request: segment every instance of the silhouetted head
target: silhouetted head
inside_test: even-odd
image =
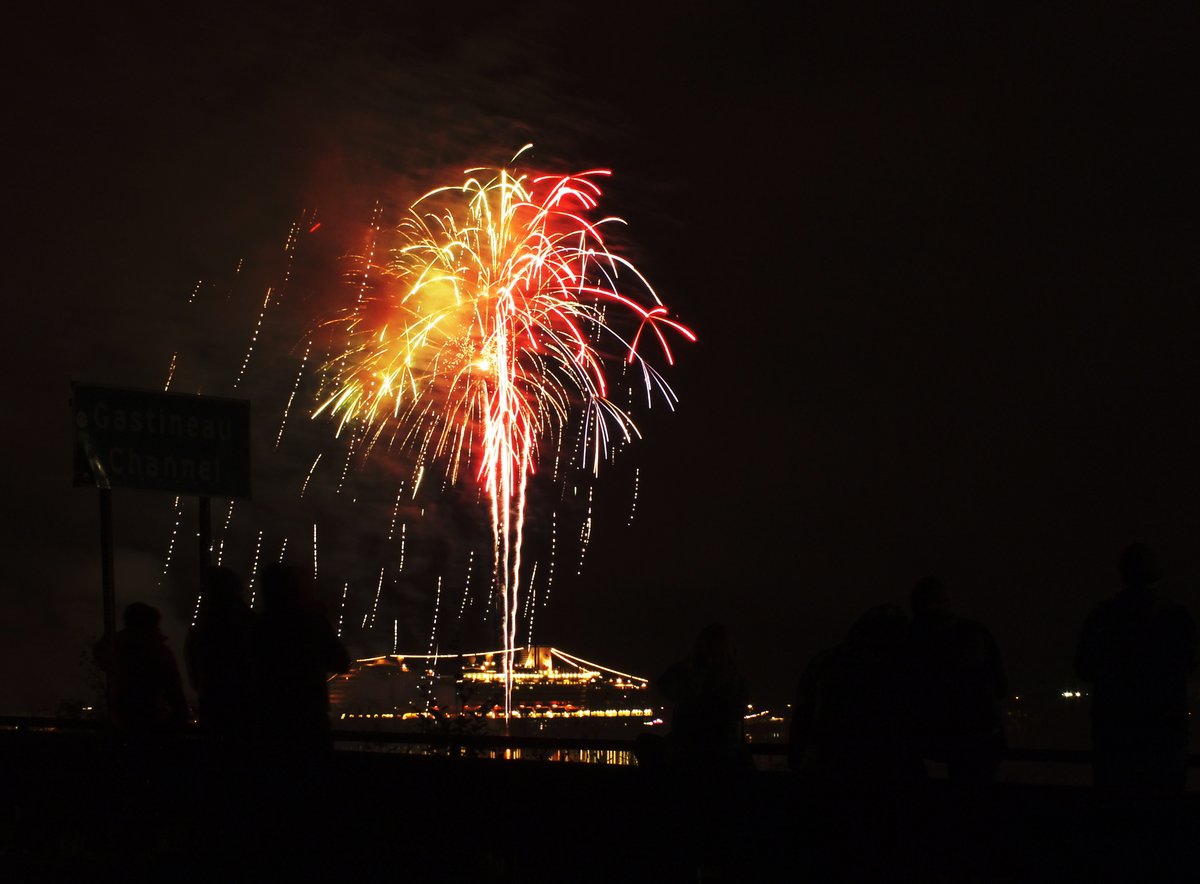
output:
[[[893,650],[900,647],[908,636],[909,620],[907,613],[898,605],[883,604],[869,609],[857,619],[851,629],[850,635],[853,640],[860,641],[873,648],[883,651]]]
[[[146,634],[159,632],[160,614],[156,608],[141,602],[133,602],[126,607],[123,614],[123,622],[127,631]]]
[[[949,593],[944,583],[936,576],[926,576],[915,583],[910,594],[910,605],[914,619],[920,621],[933,621],[945,619],[951,615]]]
[[[1122,583],[1127,589],[1136,590],[1148,589],[1160,581],[1161,575],[1153,554],[1149,547],[1142,543],[1132,543],[1120,555],[1119,567]]]
[[[232,569],[220,566],[209,566],[204,569],[202,576],[203,594],[201,604],[201,615],[223,615],[235,610],[243,604],[243,589],[241,580]]]
[[[697,639],[694,650],[694,659],[697,664],[703,666],[709,666],[729,663],[732,659],[732,650],[728,632],[724,626],[718,623],[712,623],[705,627],[700,633]]]
[[[264,607],[268,609],[279,609],[299,606],[302,599],[302,590],[298,577],[292,568],[280,562],[274,562],[265,567],[262,576],[262,590]]]

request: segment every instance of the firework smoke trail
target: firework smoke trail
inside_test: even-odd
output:
[[[593,525],[592,515],[593,509],[593,498],[594,488],[588,487],[588,504],[585,518],[580,527],[579,538],[579,556],[576,568],[576,574],[581,576],[591,536]]]
[[[364,268],[354,304],[328,324],[344,332],[345,348],[325,366],[336,374],[334,389],[313,413],[336,417],[338,435],[348,431],[351,447],[369,451],[382,436],[417,451],[421,464],[412,485],[415,496],[426,454],[442,463],[451,478],[463,462],[475,463],[477,479],[487,494],[493,544],[493,574],[501,597],[506,716],[511,714],[513,654],[516,644],[528,480],[536,468],[539,443],[561,440],[563,428],[581,408],[581,461],[595,474],[609,453],[614,433],[627,443],[639,434],[630,413],[609,398],[609,366],[619,360],[639,369],[648,401],[657,390],[671,407],[676,397],[638,348],[643,339],[656,339],[668,364],[673,363],[667,332],[696,340],[688,329],[672,319],[653,289],[628,260],[608,250],[607,229],[624,222],[612,216],[591,220],[602,193],[595,180],[611,174],[603,169],[569,175],[531,176],[506,168],[469,170],[463,184],[435,189],[418,200],[397,230],[403,244],[375,275]]]
[[[530,577],[529,584],[529,591],[527,595],[525,616],[528,624],[527,640],[526,644],[531,648],[533,647],[533,630],[534,616],[536,612],[536,578],[538,565],[535,561]]]
[[[163,581],[169,569],[177,538],[182,515],[181,496],[175,496],[173,505],[174,511],[174,522],[162,570],[159,576],[157,585],[161,587]]]
[[[314,522],[312,533],[312,551],[313,573],[313,579],[315,583],[318,576],[318,526]]]
[[[396,500],[392,510],[387,539],[390,541],[394,538],[394,529],[401,502],[401,496],[403,492],[403,482],[401,482],[397,492]]]
[[[550,591],[553,585],[555,564],[557,551],[557,511],[553,511],[551,518],[551,534],[549,558],[547,581],[543,596],[542,606],[547,607],[549,601]]]
[[[468,552],[468,560],[466,570],[463,593],[456,622],[461,623],[462,618],[468,603],[470,591],[470,586],[474,560],[474,550]]]
[[[386,566],[380,568],[380,572],[376,592],[371,610],[368,615],[364,617],[364,627],[366,626],[369,616],[369,622],[372,628],[374,628],[377,613],[384,579],[385,570]]]
[[[253,608],[255,603],[256,593],[255,581],[257,576],[262,544],[263,531],[259,529],[249,581],[250,595],[250,607]]]
[[[311,342],[307,342],[305,349],[293,388],[285,406],[276,439],[275,444],[275,448],[277,451],[280,445],[293,402],[294,402],[301,380],[304,374],[311,347]]]
[[[243,380],[262,327],[266,311],[271,301],[273,289],[268,288],[254,328],[251,333],[250,340],[244,358],[233,385],[234,390],[238,389]]]
[[[318,453],[311,466],[301,488],[299,496],[303,498],[315,470],[321,458],[322,453]]]

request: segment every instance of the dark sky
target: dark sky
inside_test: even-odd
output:
[[[961,611],[993,628],[1016,687],[1052,690],[1068,680],[1076,628],[1090,604],[1115,590],[1115,556],[1133,538],[1157,548],[1175,596],[1196,608],[1200,422],[1197,414],[1196,95],[1185,39],[1196,23],[1163,11],[947,9],[937,12],[860,5],[783,20],[760,4],[692,5],[685,14],[616,4],[570,13],[544,2],[511,13],[457,6],[411,12],[394,3],[308,3],[278,14],[256,7],[197,13],[95,9],[70,20],[28,15],[19,34],[8,141],[10,278],[4,352],[9,391],[4,480],[9,557],[0,641],[4,656],[0,711],[40,711],[84,692],[78,658],[101,624],[96,494],[70,487],[69,381],[160,388],[172,354],[180,354],[176,389],[227,396],[291,222],[317,206],[328,238],[306,240],[293,289],[298,313],[316,311],[339,256],[377,199],[399,205],[467,166],[502,163],[526,141],[549,169],[613,168],[604,208],[627,219],[632,254],[663,297],[700,335],[669,376],[682,404],[644,417],[645,442],[596,484],[597,521],[581,577],[559,582],[535,637],[620,668],[652,675],[684,651],[707,620],[731,625],[745,672],[764,703],[781,701],[811,654],[837,641],[867,606],[905,600],[908,587],[926,572],[944,576]],[[147,599],[161,608],[178,651],[194,598],[190,537],[158,585],[174,518],[170,499],[132,491],[116,494],[118,602]],[[245,390],[269,427],[297,372],[295,312],[268,323]],[[377,524],[334,506],[321,514],[324,574],[332,584],[378,568]],[[227,563],[248,571],[247,538],[283,519],[290,504],[269,489],[297,486],[309,464],[297,453],[256,460],[257,500],[234,513],[244,543]],[[430,593],[416,584],[389,589],[384,604],[410,644],[427,639]],[[457,522],[431,499],[420,543],[458,555]],[[640,467],[637,517],[627,527],[632,463]],[[359,653],[390,651],[391,634],[363,639]],[[370,590],[358,589],[352,607],[361,615]],[[439,561],[414,540],[416,562]]]

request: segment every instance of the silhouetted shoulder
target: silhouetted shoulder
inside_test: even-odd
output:
[[[1167,646],[1174,651],[1177,664],[1187,672],[1193,672],[1197,663],[1197,637],[1195,620],[1187,607],[1181,604],[1170,602],[1163,602],[1158,617],[1160,624],[1160,632]]]
[[[351,659],[346,647],[338,637],[332,626],[323,615],[317,614],[320,622],[317,628],[323,632],[327,656],[326,663],[327,671],[333,673],[345,673],[350,667]]]

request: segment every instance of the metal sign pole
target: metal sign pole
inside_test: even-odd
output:
[[[116,627],[116,613],[112,513],[112,493],[110,488],[99,488],[102,595],[104,631],[95,651],[97,661],[104,672],[105,686],[105,711],[111,723],[113,713],[110,702],[112,694],[111,663],[115,645]]]
[[[116,631],[116,616],[112,511],[112,493],[110,488],[100,488],[99,492],[103,611],[104,621],[104,641],[112,642]]]
[[[199,566],[201,579],[203,579],[205,569],[211,562],[211,548],[212,544],[211,529],[211,498],[207,496],[199,496],[198,501],[199,522],[198,537]]]

